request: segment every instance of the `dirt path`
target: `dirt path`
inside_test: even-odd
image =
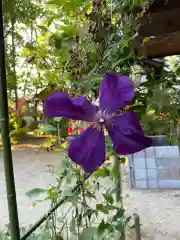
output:
[[[141,218],[143,240],[180,240],[180,229],[179,225],[180,213],[180,191],[142,191],[128,189],[127,180],[127,175],[124,181],[123,193],[124,191],[124,203],[127,208],[127,212],[130,214],[135,213],[139,213]],[[24,194],[28,191],[35,187],[45,188],[50,184],[55,184],[55,179],[51,174],[47,172],[47,166],[52,165],[57,166],[60,160],[60,154],[56,153],[41,151],[30,149],[19,148],[16,152],[13,152],[13,156],[17,194],[17,198],[19,214],[20,224],[27,225],[31,224],[40,218],[40,216],[46,212],[49,207],[48,203],[39,204],[35,207],[32,207],[33,199],[30,199]],[[0,151],[0,203],[1,215],[0,228],[3,228],[8,222],[8,213],[7,208],[5,186],[2,154]]]
[[[133,212],[140,214],[142,227],[142,235],[144,240],[180,240],[180,230],[179,226],[180,208],[180,192],[173,192],[167,191],[163,192],[157,191],[158,192],[144,191],[145,192],[139,191],[130,191],[128,199],[127,197],[126,205],[130,214]]]
[[[31,224],[37,220],[46,212],[49,207],[49,203],[44,203],[36,205],[36,207],[32,207],[32,202],[35,200],[28,198],[25,194],[26,192],[34,188],[46,188],[50,184],[55,184],[56,182],[54,178],[48,171],[48,165],[52,165],[57,166],[60,160],[60,154],[54,153],[48,153],[44,151],[40,151],[29,149],[24,149],[22,148],[13,153],[14,169],[15,175],[15,179],[17,195],[17,199],[19,215],[20,225],[27,225]],[[2,153],[0,153],[0,203],[1,215],[0,228],[1,228],[8,223],[8,215],[6,197],[5,183],[2,157]]]
[[[179,225],[180,211],[180,190],[132,190],[128,188],[127,178],[126,176],[123,186],[124,203],[128,214],[137,213],[140,215],[140,219],[142,226],[142,240],[180,240],[180,229]]]

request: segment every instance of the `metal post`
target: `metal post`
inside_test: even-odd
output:
[[[7,89],[6,82],[6,78],[5,57],[4,34],[3,27],[3,17],[2,4],[2,0],[0,0],[0,103],[1,119],[0,117],[2,140],[3,148],[4,162],[5,174],[6,186],[8,205],[9,215],[9,219],[11,231],[11,239],[16,240],[20,240],[20,234],[18,216],[17,208],[16,195],[14,177],[13,168],[12,155],[10,142],[9,135],[9,127],[8,106]]]
[[[135,232],[136,240],[141,240],[141,236],[140,223],[139,215],[138,214],[134,214],[134,220]]]

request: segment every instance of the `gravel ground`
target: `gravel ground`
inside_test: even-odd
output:
[[[163,190],[152,191],[148,190],[129,190],[127,182],[127,168],[125,167],[123,182],[124,203],[128,214],[139,213],[142,226],[142,240],[180,240],[180,229],[179,225],[180,211],[180,191],[174,190],[171,191]],[[46,170],[48,169],[47,165],[52,165],[57,166],[60,160],[60,153],[49,153],[32,149],[27,149],[22,147],[13,152],[13,156],[17,193],[17,197],[20,225],[28,225],[33,223],[49,209],[49,203],[40,204],[35,207],[32,207],[32,203],[34,199],[30,199],[24,194],[28,191],[35,187],[45,188],[50,184],[55,184],[55,178]],[[3,165],[2,157],[2,153],[0,153],[0,203],[1,215],[0,228],[3,228],[8,222],[8,212],[7,207],[5,185]]]
[[[180,208],[180,190],[134,190],[128,188],[127,177],[126,173],[124,177],[123,186],[124,204],[129,214],[138,213],[140,217],[140,221],[142,225],[141,230],[142,236],[142,240],[180,240],[180,230],[179,226]]]
[[[17,199],[19,216],[19,220],[21,225],[28,225],[34,223],[41,216],[46,212],[49,207],[49,203],[36,204],[36,208],[32,206],[32,203],[35,199],[28,198],[25,193],[34,188],[46,188],[50,184],[56,183],[54,178],[48,171],[48,165],[58,165],[60,158],[59,154],[56,153],[38,152],[31,149],[20,149],[13,153],[14,168],[16,188]],[[0,153],[0,210],[1,208],[0,215],[1,213],[0,229],[4,227],[4,225],[8,223],[8,212],[7,207],[6,194],[4,174],[2,157],[2,153]]]

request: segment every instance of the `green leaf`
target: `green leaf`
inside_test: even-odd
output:
[[[63,197],[68,197],[73,196],[72,188],[68,188],[70,189],[66,189],[64,192]]]
[[[59,123],[61,122],[62,118],[63,117],[55,117],[54,119],[53,117],[54,121],[55,121]]]
[[[29,126],[33,121],[34,123],[34,118],[31,116],[25,116],[21,119],[24,119],[27,123]]]
[[[108,203],[113,204],[114,203],[114,199],[113,198],[110,194],[106,193],[108,194],[103,194],[104,198]]]
[[[48,31],[48,28],[46,26],[38,25],[38,29],[39,28],[44,31]]]
[[[67,170],[69,167],[69,162],[70,164],[69,159],[67,156],[62,157],[64,158],[61,157],[60,165],[57,171],[58,175],[60,176],[60,175],[64,176],[64,174],[65,174],[67,178]]]
[[[57,129],[53,126],[49,124],[44,124],[44,125],[39,127],[39,129],[43,132],[47,132],[45,133],[52,132],[57,132]]]
[[[95,199],[96,199],[96,198],[95,194],[94,194],[87,190],[85,193],[85,197],[86,195],[90,200],[90,198]]]
[[[122,50],[126,47],[128,46],[129,42],[131,39],[132,38],[128,37],[126,38],[125,38],[121,41],[120,46],[121,50]]]
[[[124,215],[125,211],[124,209],[118,209],[116,214],[114,215],[112,220],[114,221],[118,221],[119,222]]]
[[[113,227],[110,223],[106,223],[104,222],[106,221],[102,220],[98,228],[98,233],[100,236],[103,232],[104,234],[104,231],[108,229],[108,230],[112,230],[113,228]]]
[[[31,116],[25,116],[21,119],[24,119],[26,121],[34,121],[34,118]]]
[[[125,225],[127,225],[130,221],[132,218],[132,216],[128,216],[125,221]]]
[[[90,228],[85,228],[81,234],[80,235],[78,240],[93,240],[93,238],[97,231],[97,228],[95,227],[88,227]]]
[[[27,195],[25,196],[31,197],[38,196],[42,193],[46,192],[46,190],[41,188],[35,188],[25,193]]]
[[[121,163],[119,164],[125,164],[128,160],[128,158],[126,157],[122,157],[116,156],[118,161]]]
[[[50,198],[54,198],[57,194],[57,187],[55,186],[50,187],[47,191],[48,193],[48,195]]]
[[[124,229],[124,223],[122,219],[121,218],[115,226],[115,229],[120,232],[122,232]]]
[[[72,217],[72,220],[70,224],[70,229],[71,233],[76,234],[76,222],[74,217]]]
[[[37,200],[33,202],[32,206],[34,207],[38,204],[44,202],[41,200]]]
[[[61,6],[63,3],[63,1],[57,0],[49,0],[48,3],[49,4],[55,4]]]
[[[97,210],[106,214],[110,213],[109,212],[108,207],[102,204],[97,204],[96,207]]]
[[[112,171],[113,178],[118,179],[119,174],[119,170],[118,170],[117,166],[113,166]]]
[[[144,43],[146,43],[151,39],[149,37],[145,37],[143,40]]]
[[[14,137],[18,137],[19,135],[19,137],[25,134],[26,133],[28,133],[29,129],[27,128],[20,128],[16,130],[12,130],[11,132],[11,136]]]
[[[91,217],[94,213],[97,217],[98,211],[90,208],[85,211],[87,212],[84,212],[83,217],[86,217],[91,218]]]
[[[102,177],[106,177],[110,176],[110,172],[111,173],[109,169],[105,167],[97,169],[93,175],[95,175],[93,176],[97,178]]]

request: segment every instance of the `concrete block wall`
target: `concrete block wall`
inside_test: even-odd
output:
[[[129,161],[129,182],[131,188],[149,189],[166,188],[180,188],[180,151],[178,146],[159,146],[155,147],[151,147],[132,155],[128,157]]]

